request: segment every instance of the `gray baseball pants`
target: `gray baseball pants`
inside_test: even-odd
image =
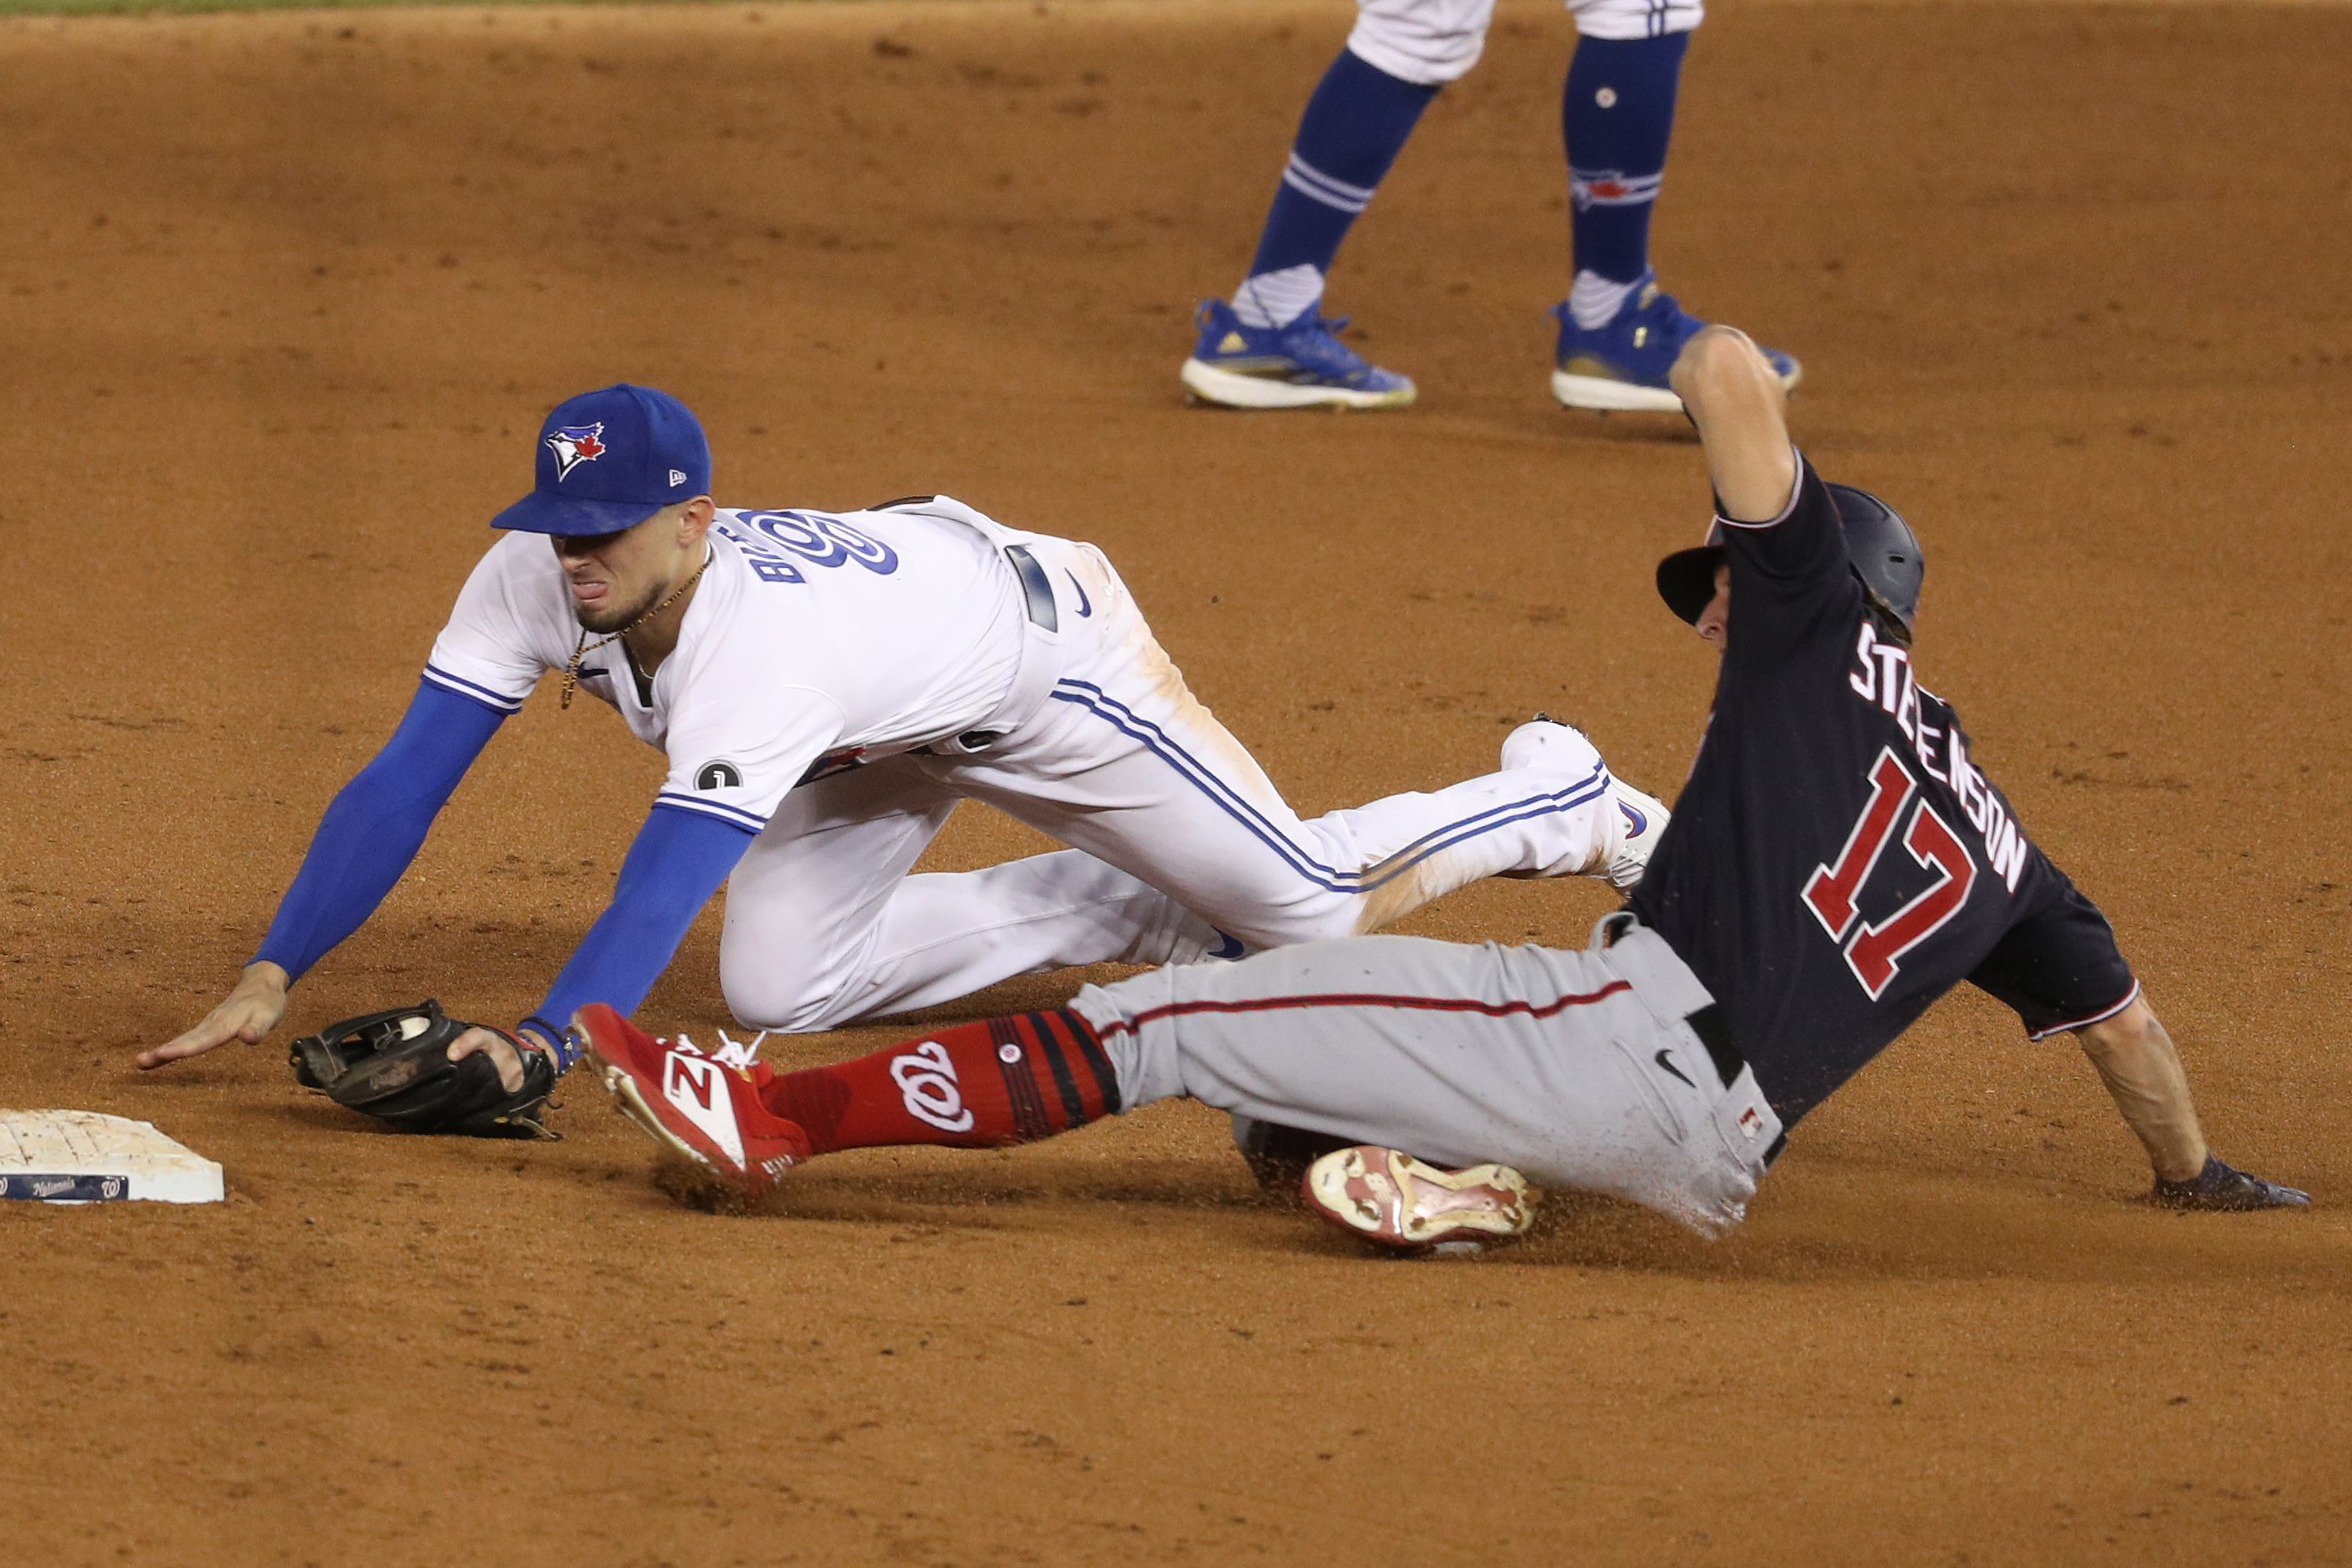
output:
[[[1782,1129],[1748,1068],[1738,1065],[1728,1084],[1686,1017],[1712,1003],[1707,992],[1662,938],[1619,914],[1596,928],[1595,945],[1580,951],[1370,936],[1279,948],[1236,962],[1173,966],[1080,992],[1070,1005],[1097,1029],[1127,1108],[1182,1095],[1236,1114],[1391,1147],[1445,1167],[1499,1161],[1544,1184],[1617,1196],[1660,1211],[1710,1237],[1740,1222]]]

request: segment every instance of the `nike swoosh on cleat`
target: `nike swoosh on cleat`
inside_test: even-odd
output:
[[[1646,830],[1647,825],[1646,816],[1621,799],[1617,804],[1627,821],[1629,836],[1638,837]]]
[[[1655,1054],[1654,1059],[1662,1068],[1686,1085],[1695,1089],[1696,1084],[1675,1067],[1670,1058],[1670,1050],[1662,1047]]]
[[[1090,618],[1091,615],[1090,600],[1074,573],[1070,572],[1066,567],[1066,575],[1069,576],[1079,599],[1077,613],[1081,618]]]
[[[1236,960],[1244,956],[1246,951],[1245,946],[1236,938],[1220,930],[1218,933],[1222,940],[1218,946],[1207,952],[1203,957],[1212,960]]]

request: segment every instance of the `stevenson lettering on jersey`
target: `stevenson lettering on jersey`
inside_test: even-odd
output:
[[[1968,758],[1964,738],[1955,727],[1948,731],[1925,720],[1908,650],[1879,637],[1873,623],[1865,618],[1859,626],[1854,666],[1848,678],[1851,688],[1866,701],[1874,701],[1893,719],[1909,742],[1922,769],[1937,782],[1948,784],[1958,798],[1970,826],[1977,832],[1988,864],[2013,895],[2029,857],[2029,844],[1996,794]],[[1939,742],[1945,754],[1939,765],[1937,755]]]

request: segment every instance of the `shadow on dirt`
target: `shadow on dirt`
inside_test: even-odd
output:
[[[1918,1184],[1879,1193],[1855,1192],[1817,1175],[1793,1201],[1771,1205],[1732,1237],[1710,1243],[1657,1214],[1606,1197],[1557,1191],[1545,1194],[1535,1227],[1523,1241],[1427,1264],[1468,1261],[1509,1268],[1595,1269],[1756,1284],[1958,1280],[2120,1283],[2260,1264],[2283,1287],[2305,1275],[2320,1289],[2340,1269],[2343,1227],[2308,1215],[2182,1215],[2156,1211],[2136,1197],[2004,1189],[1996,1184]],[[1320,1225],[1302,1205],[1260,1190],[1239,1163],[1214,1158],[1155,1160],[1152,1175],[1081,1166],[983,1166],[879,1173],[811,1168],[755,1205],[696,1173],[659,1162],[651,1179],[672,1201],[698,1211],[768,1223],[922,1225],[982,1230],[1041,1229],[1100,1223],[1107,1208],[1198,1226],[1216,1247],[1387,1258]]]

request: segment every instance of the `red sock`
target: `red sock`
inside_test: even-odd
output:
[[[1114,1072],[1091,1026],[1067,1008],[993,1018],[947,1029],[841,1064],[766,1078],[757,1085],[765,1108],[802,1127],[818,1154],[847,1148],[905,1144],[990,1147],[1040,1140],[1118,1112],[1119,1097]]]

